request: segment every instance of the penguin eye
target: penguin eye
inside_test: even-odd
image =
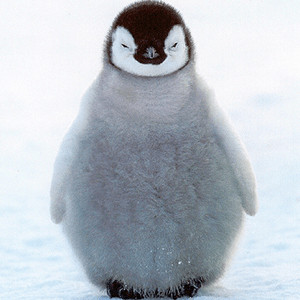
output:
[[[123,48],[129,48],[127,45],[123,44],[121,44]]]
[[[173,49],[175,49],[177,47],[178,43],[177,42],[175,43],[170,47]]]

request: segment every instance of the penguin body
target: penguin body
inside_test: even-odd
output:
[[[191,51],[191,43],[186,43],[188,60],[182,59],[175,72],[167,67],[159,69],[140,69],[141,75],[114,64],[117,60],[112,61],[114,50],[106,56],[102,72],[84,96],[79,114],[64,140],[55,163],[51,192],[51,217],[56,224],[62,222],[64,231],[92,283],[107,290],[110,297],[132,298],[193,296],[202,285],[212,283],[222,275],[229,260],[243,224],[244,212],[254,216],[256,209],[255,179],[244,148],[225,116],[196,74]],[[108,50],[114,47],[113,35],[118,30],[114,27],[108,38]],[[144,50],[152,61],[159,50],[146,50],[153,46],[149,45]],[[145,1],[142,5],[157,6],[163,5]],[[149,71],[151,75],[145,76],[145,70]],[[136,9],[138,4],[127,9]]]

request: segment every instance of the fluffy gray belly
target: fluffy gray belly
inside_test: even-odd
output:
[[[203,276],[207,282],[212,281],[222,273],[231,248],[239,230],[242,219],[242,210],[231,177],[231,170],[224,156],[207,132],[202,133],[177,126],[157,129],[152,127],[133,129],[121,127],[104,131],[99,135],[89,134],[82,140],[78,157],[72,171],[67,197],[67,213],[64,224],[65,230],[91,280],[102,287],[108,279],[115,278],[138,288],[165,288],[178,285],[182,280]]]

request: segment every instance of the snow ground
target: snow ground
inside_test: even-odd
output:
[[[81,96],[101,69],[101,51],[104,38],[113,18],[129,1],[70,0],[58,1],[12,0],[0,2],[0,133],[0,229],[0,299],[100,299],[106,300],[107,296],[90,285],[74,258],[58,226],[52,224],[49,218],[49,189],[53,162],[60,142],[67,128],[76,114]],[[215,93],[219,101],[227,110],[246,144],[257,176],[260,207],[259,213],[253,218],[248,216],[245,232],[231,266],[223,279],[214,286],[199,291],[200,299],[300,299],[300,132],[299,128],[300,102],[300,66],[299,53],[300,1],[262,0],[196,0],[182,1],[167,1],[179,9],[191,30],[197,49],[197,69]]]

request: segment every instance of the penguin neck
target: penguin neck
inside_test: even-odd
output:
[[[190,62],[183,68],[169,75],[158,77],[141,77],[133,75],[118,69],[110,64],[105,65],[100,76],[102,98],[107,105],[116,110],[125,116],[132,118],[140,118],[144,121],[148,119],[152,121],[163,122],[171,122],[179,113],[190,98],[190,93],[194,84],[195,76],[194,63]]]

